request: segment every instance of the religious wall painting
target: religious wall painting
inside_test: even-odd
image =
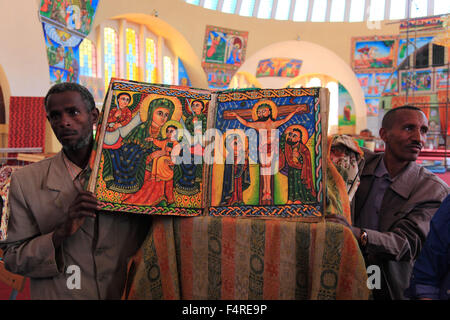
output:
[[[339,83],[339,98],[338,121],[338,126],[355,126],[356,122],[356,118],[355,107],[352,97],[348,91],[343,85]]]
[[[256,77],[287,77],[294,78],[299,75],[302,64],[302,60],[295,59],[289,58],[270,58],[268,59],[260,60],[257,67],[256,73]]]
[[[417,50],[426,45],[432,41],[433,37],[415,37],[409,38],[408,42],[406,38],[399,39],[398,60],[397,65],[401,66],[400,65],[405,59],[411,55]]]
[[[207,25],[206,27],[203,54],[203,64],[224,64],[238,68],[244,62],[248,35],[248,32],[241,31]]]
[[[178,76],[179,82],[178,84],[182,86],[191,86],[191,82],[189,76],[181,59],[179,57],[178,59]]]
[[[90,91],[93,96],[96,103],[103,103],[105,95],[104,80],[100,78],[85,76],[80,75],[79,78],[79,83],[84,86]]]
[[[378,116],[379,114],[379,105],[380,99],[378,98],[366,98],[365,101],[367,109],[367,113],[366,111],[367,116]]]
[[[40,16],[47,21],[51,20],[53,24],[58,25],[63,29],[70,29],[76,32],[78,32],[84,35],[89,35],[99,0],[41,0],[39,12]]]
[[[418,69],[414,71],[402,71],[400,74],[401,88],[401,92],[407,92],[405,91],[414,92],[429,92],[433,91],[433,74],[431,69]]]
[[[224,89],[228,87],[230,82],[232,78],[235,73],[235,69],[224,66],[218,65],[213,66],[204,66],[203,68],[206,74],[208,83],[210,89]]]
[[[439,69],[435,69],[435,87],[436,91],[450,89],[449,75],[448,70],[447,68],[437,68]]]
[[[214,160],[222,159],[222,163],[215,161],[211,168],[210,200],[211,199],[210,215],[242,216],[257,216],[264,215],[289,216],[302,209],[305,216],[313,216],[319,213],[323,194],[323,177],[317,175],[319,166],[323,165],[322,158],[321,140],[324,128],[318,122],[322,110],[319,101],[319,88],[313,89],[247,90],[219,93],[217,99],[214,127],[222,137],[214,148]]]
[[[43,27],[49,68],[50,78],[52,83],[69,82],[78,82],[79,70],[79,45],[83,39],[75,35],[43,21]]]
[[[372,94],[373,82],[373,74],[369,73],[368,74],[364,74],[360,73],[362,74],[356,74],[356,76],[362,89],[365,96]]]
[[[426,17],[422,18],[408,19],[400,22],[400,30],[404,30],[407,29],[410,31],[415,30],[413,31],[417,31],[420,29],[426,29],[430,28],[434,29],[443,27],[444,25],[444,21],[442,17]]]
[[[397,55],[397,37],[391,36],[380,36],[378,37],[361,37],[352,39],[352,54],[351,58],[353,70],[357,73],[378,72],[392,72],[396,65]]]
[[[368,95],[374,96],[387,95],[398,95],[398,71],[391,73],[374,73],[374,81],[372,89]]]

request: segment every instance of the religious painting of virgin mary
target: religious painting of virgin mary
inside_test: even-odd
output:
[[[109,108],[103,111],[100,128],[97,134],[96,149],[91,158],[91,168],[96,168],[95,194],[102,203],[105,210],[111,210],[151,214],[196,215],[201,214],[202,204],[202,183],[194,179],[197,188],[189,193],[177,186],[188,178],[184,163],[175,163],[174,152],[181,149],[183,141],[190,140],[183,136],[188,120],[185,109],[203,111],[197,105],[206,106],[209,96],[194,94],[179,89],[116,81],[112,83],[109,94],[110,98]]]

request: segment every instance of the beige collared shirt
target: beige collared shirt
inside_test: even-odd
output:
[[[4,251],[4,261],[7,269],[30,278],[31,299],[120,299],[124,288],[129,260],[135,254],[148,232],[151,220],[148,216],[107,212],[98,212],[97,218],[86,218],[83,224],[74,234],[63,241],[60,252],[56,252],[52,240],[53,230],[67,219],[68,211],[78,193],[74,181],[81,171],[60,152],[56,156],[25,167],[18,171],[12,176],[9,199],[11,216],[8,226],[8,238],[1,246]],[[62,257],[62,265],[58,264],[55,258],[60,253]]]

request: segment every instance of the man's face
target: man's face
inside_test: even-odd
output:
[[[86,106],[80,94],[75,91],[65,91],[67,92],[51,94],[48,99],[47,118],[58,140],[66,150],[78,150],[90,144],[92,137],[93,125],[97,122],[99,113],[95,107],[92,111],[88,111]]]
[[[428,122],[425,116],[422,112],[413,110],[402,110],[397,112],[391,128],[380,128],[380,136],[386,145],[386,153],[390,153],[394,158],[400,162],[407,161],[415,161],[417,158],[426,141],[426,136],[428,129]]]
[[[299,142],[300,138],[300,134],[299,133],[295,131],[290,131],[292,132],[289,132],[286,138],[288,144],[293,145],[294,145]]]
[[[271,108],[263,106],[265,107],[261,107],[257,110],[257,114],[258,120],[264,121],[268,119],[269,119],[270,115],[270,109]]]
[[[194,103],[193,101],[192,108],[193,112],[197,115],[201,114],[202,110],[202,104],[200,102],[196,101]]]
[[[120,95],[118,99],[118,103],[120,108],[124,108],[127,107],[130,101],[130,97],[128,95],[124,94],[122,95]]]

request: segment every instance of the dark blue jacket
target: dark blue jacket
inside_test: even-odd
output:
[[[411,278],[410,287],[406,290],[405,294],[411,298],[416,299],[421,298],[446,299],[450,299],[450,195],[448,195],[436,213],[431,220],[430,230],[423,248],[414,266],[413,273]]]

